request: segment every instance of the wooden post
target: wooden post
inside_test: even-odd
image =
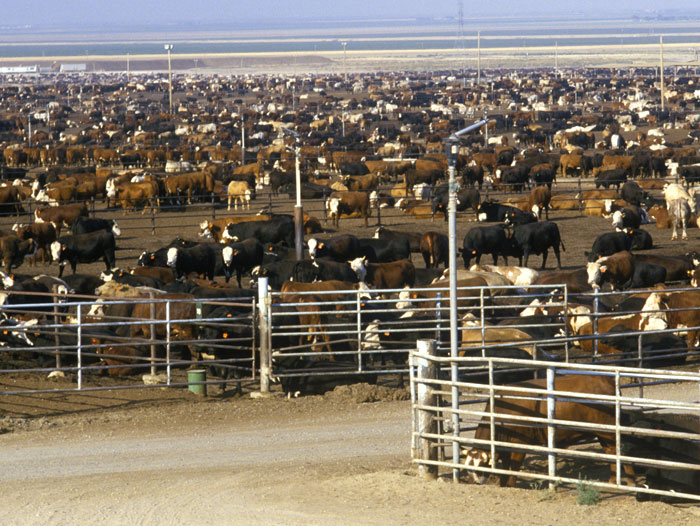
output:
[[[548,367],[546,371],[547,391],[547,417],[548,421],[547,428],[547,446],[550,451],[548,452],[548,475],[553,479],[556,475],[556,455],[551,451],[555,446],[555,427],[553,423],[555,415],[555,409],[556,399],[554,394],[555,386],[555,372],[552,367]],[[550,489],[554,488],[554,481],[550,480],[549,485]]]
[[[416,372],[416,385],[417,403],[420,407],[435,406],[436,398],[432,386],[426,383],[437,378],[437,370],[436,363],[424,355],[435,356],[437,347],[435,340],[417,340],[417,349],[419,354],[415,354]],[[416,431],[418,435],[418,445],[416,453],[419,459],[433,461],[437,460],[437,451],[434,447],[432,439],[422,437],[422,433],[433,434],[437,432],[437,421],[433,412],[423,409],[418,409],[417,414]],[[436,465],[424,464],[418,464],[419,475],[427,479],[433,480],[437,479],[438,469]]]

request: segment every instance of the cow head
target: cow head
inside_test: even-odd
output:
[[[622,211],[618,210],[613,213],[612,220],[612,226],[616,228],[617,231],[621,231],[623,227],[623,224],[624,216]]]
[[[120,236],[121,232],[121,231],[116,221],[117,220],[113,220],[112,229],[111,229],[114,236],[116,237]]]
[[[167,261],[166,263],[168,267],[175,267],[177,260],[178,252],[178,248],[176,247],[171,247],[167,252]]]
[[[234,255],[234,250],[231,246],[227,246],[222,249],[222,256],[225,267],[229,267],[232,263]]]
[[[539,205],[535,204],[531,207],[532,214],[533,213],[538,220],[540,219],[542,209],[541,209]]]
[[[211,238],[212,237],[212,233],[211,229],[212,225],[210,222],[205,220],[198,226],[200,226],[200,230],[199,237]]]
[[[50,249],[53,261],[59,262],[62,252],[65,251],[65,246],[58,241],[53,241],[50,246]]]
[[[316,257],[317,251],[324,248],[324,243],[319,241],[314,238],[310,238],[307,243],[309,254],[312,259]]]
[[[641,311],[641,317],[639,330],[645,330],[656,331],[668,329],[668,319],[664,303],[660,294],[656,293],[651,293],[647,299]]]
[[[356,258],[353,260],[348,262],[353,270],[357,276],[359,281],[364,281],[366,277],[367,271],[365,264],[366,262],[366,257],[364,256],[360,258]]]
[[[472,448],[465,453],[466,457],[464,463],[465,467],[469,468],[473,467],[478,468],[490,467],[491,463],[490,454],[485,451]],[[470,482],[477,484],[484,484],[488,478],[488,473],[479,471],[470,470],[468,472]]]
[[[603,276],[607,270],[607,266],[601,263],[600,260],[596,262],[588,262],[586,268],[588,278],[588,282],[592,288],[596,289],[600,289],[603,280]]]

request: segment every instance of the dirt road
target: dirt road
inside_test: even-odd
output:
[[[643,524],[697,524],[700,519],[698,507],[675,507],[657,502],[638,503],[629,497],[611,497],[594,507],[577,506],[574,491],[561,489],[555,494],[528,488],[527,482],[517,489],[422,481],[410,464],[410,405],[406,400],[356,404],[341,395],[290,400],[268,399],[193,400],[169,404],[45,418],[30,431],[16,431],[0,436],[0,524],[17,525],[127,524],[160,525],[184,524],[201,525],[241,524],[314,525],[402,525],[412,523],[527,524],[617,524],[619,520]]]

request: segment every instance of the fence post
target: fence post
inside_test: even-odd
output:
[[[271,343],[270,332],[271,328],[269,303],[268,282],[268,277],[258,277],[258,302],[259,320],[260,342],[260,391],[264,393],[268,393],[270,389],[271,357],[270,341]]]
[[[211,198],[211,206],[212,216],[212,220],[213,222],[216,218],[216,212],[215,199],[215,195],[216,194],[212,193]]]
[[[584,202],[582,194],[581,176],[578,179],[578,186],[579,206],[579,211],[580,215],[583,211],[584,207]]]
[[[153,292],[149,292],[149,299],[151,300],[149,304],[149,315],[151,320],[150,327],[150,338],[151,342],[150,347],[150,356],[151,366],[150,371],[152,376],[156,376],[156,367],[155,363],[156,359],[156,347],[155,343],[156,339],[156,331],[155,322],[156,312],[154,300],[154,296]]]
[[[53,312],[54,336],[54,340],[56,348],[56,369],[59,370],[61,369],[61,351],[59,350],[60,344],[60,339],[58,326],[59,324],[58,299],[58,288],[57,284],[52,286]]]
[[[27,206],[28,210],[29,218],[28,220],[30,225],[34,223],[34,216],[32,212],[32,201],[31,199],[27,199]]]
[[[594,297],[593,306],[594,308],[592,324],[592,335],[597,336],[598,334],[598,323],[599,301],[599,288],[593,288]],[[598,339],[596,336],[593,341],[593,362],[597,361],[598,355]]]
[[[362,306],[360,296],[361,291],[357,290],[356,293],[356,321],[357,341],[358,363],[358,372],[363,372],[362,337],[361,310]]]
[[[77,317],[78,321],[77,332],[77,369],[78,367],[77,376],[77,389],[81,391],[82,385],[82,327],[81,304],[77,304]]]
[[[433,387],[427,383],[437,378],[437,370],[436,363],[425,355],[434,357],[436,353],[436,342],[432,340],[417,340],[417,352],[415,356],[416,374],[416,400],[419,407],[417,414],[417,420],[415,428],[418,435],[417,448],[416,454],[420,460],[436,461],[437,457],[436,450],[431,439],[421,437],[424,433],[436,434],[437,429],[437,421],[432,411],[423,408],[430,406],[434,407],[436,402]],[[429,464],[418,464],[418,473],[424,478],[433,480],[437,478],[438,466]]]
[[[151,223],[152,235],[155,235],[156,231],[155,220],[155,211],[154,206],[152,200],[151,202],[151,209],[150,207],[151,215]]]
[[[381,212],[380,199],[378,195],[376,204],[377,214],[377,226],[381,226]]]
[[[615,369],[615,413],[616,457],[616,483],[619,487],[621,484],[621,432],[620,428],[621,412],[621,405],[620,398],[621,394],[620,387],[620,373],[619,369]]]
[[[94,219],[95,215],[95,197],[93,196],[92,195],[90,199],[91,207],[91,215]]]
[[[554,394],[555,384],[555,370],[551,367],[547,367],[546,375],[547,385],[547,418],[548,422],[547,427],[548,466],[548,474],[550,478],[549,486],[552,490],[554,486],[554,481],[552,480],[556,475],[556,455],[552,451],[555,445],[555,427],[553,423],[555,415],[555,409],[556,399]]]
[[[170,310],[171,303],[169,299],[165,304],[166,310],[166,365],[167,385],[170,385],[171,381],[171,341],[170,335],[171,327],[170,314]]]

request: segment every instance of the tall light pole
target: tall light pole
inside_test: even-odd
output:
[[[344,77],[344,81],[347,82],[347,72],[346,57],[346,53],[347,41],[342,41],[341,44],[343,47],[343,63]]]
[[[171,56],[171,52],[173,48],[173,44],[165,44],[163,48],[167,51],[168,57],[168,71],[169,93],[169,113],[172,117],[172,79]]]
[[[450,348],[450,357],[454,359],[458,357],[458,308],[457,279],[457,263],[456,254],[457,248],[456,225],[457,194],[456,169],[460,146],[459,137],[488,123],[489,119],[484,119],[451,135],[445,140],[446,154],[448,162],[448,233],[449,251],[448,264],[449,268]],[[453,427],[455,434],[459,435],[459,416],[457,411],[459,407],[459,394],[458,387],[454,386],[452,391],[453,419]],[[451,363],[451,380],[456,383],[458,379],[458,369],[456,361]],[[459,459],[459,442],[455,441],[453,445],[453,459]]]
[[[301,202],[301,185],[300,162],[300,135],[295,131],[285,127],[281,127],[284,131],[294,136],[295,141],[294,150],[295,154],[296,196],[296,203],[294,209],[295,241],[296,257],[299,261],[303,259],[303,237],[304,233],[303,226],[303,208]]]

